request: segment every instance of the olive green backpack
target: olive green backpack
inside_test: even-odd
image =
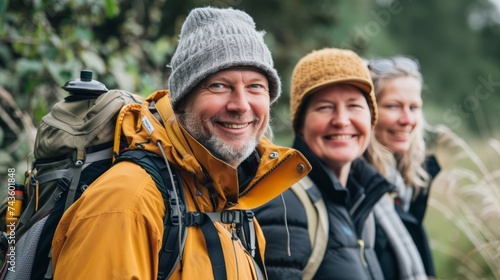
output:
[[[63,100],[55,104],[49,113],[43,117],[37,131],[34,149],[34,160],[26,178],[24,196],[21,209],[15,209],[22,213],[20,217],[10,218],[5,224],[18,222],[14,230],[2,233],[8,244],[5,254],[6,258],[0,275],[0,279],[38,279],[51,278],[51,263],[50,252],[52,237],[63,213],[82,193],[94,180],[111,167],[116,118],[121,109],[127,104],[141,102],[141,100],[131,93],[123,90],[109,90],[101,83],[92,79],[92,72],[83,70],[80,78],[68,82],[62,87],[71,94]],[[2,211],[10,211],[13,206],[9,205]]]

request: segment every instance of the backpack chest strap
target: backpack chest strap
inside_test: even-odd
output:
[[[202,213],[198,212],[189,212],[185,214],[184,219],[185,226],[200,226],[207,242],[207,247],[209,247],[209,252],[212,262],[222,259],[223,261],[222,248],[217,248],[220,244],[213,222],[220,222],[227,224],[235,225],[236,233],[244,246],[254,259],[255,255],[256,249],[256,241],[255,230],[253,222],[253,218],[254,216],[252,211],[242,211],[239,210],[235,211],[209,212]],[[217,265],[226,265],[221,263],[220,263]],[[218,275],[217,274],[214,270],[214,275]],[[256,264],[256,268],[258,271],[258,267]],[[263,279],[260,276],[259,279]],[[215,238],[218,240],[213,240]]]
[[[225,224],[241,224],[243,219],[241,211],[223,211],[221,212],[202,212],[204,213],[196,212],[190,212],[186,213],[184,221],[187,226],[196,226],[200,225],[204,223],[205,219],[209,218],[213,222],[221,222]]]
[[[238,230],[238,235],[248,251],[249,251],[252,257],[255,257],[256,243],[255,230],[253,220],[254,215],[252,211],[246,210],[248,211],[230,211],[214,212],[204,213],[214,222],[221,222],[225,224],[235,224]],[[246,234],[244,229],[247,228],[243,226],[243,223],[248,226]]]

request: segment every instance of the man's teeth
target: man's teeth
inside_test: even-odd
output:
[[[245,127],[248,126],[248,123],[242,124],[236,124],[222,123],[223,126],[227,128],[236,129],[240,129]]]

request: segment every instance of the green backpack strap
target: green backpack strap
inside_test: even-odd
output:
[[[309,177],[305,177],[305,178],[293,185],[291,188],[303,205],[307,215],[309,236],[312,250],[306,266],[303,270],[303,274],[302,279],[313,279],[323,259],[327,246],[329,225],[327,211],[321,193]]]

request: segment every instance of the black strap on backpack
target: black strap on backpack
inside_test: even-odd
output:
[[[253,219],[254,215],[252,211],[248,210],[235,210],[233,211],[211,212],[206,213],[192,212],[185,213],[184,220],[186,226],[199,226],[204,236],[212,266],[213,273],[216,280],[220,280],[227,279],[225,264],[222,248],[218,234],[213,222],[217,221],[226,224],[233,224],[235,228],[233,240],[240,240],[243,246],[248,250],[254,261],[255,267],[259,280],[266,279],[265,275],[265,269],[263,261],[261,257],[255,234],[255,229],[253,223]]]
[[[227,279],[227,275],[226,271],[225,264],[222,247],[218,234],[212,219],[220,221],[223,220],[224,212],[214,213],[209,213],[190,212],[186,213],[185,212],[184,221],[185,226],[199,226],[204,236],[209,256],[211,262],[214,279],[219,280],[223,280]],[[230,220],[222,222],[230,223]],[[213,217],[217,215],[219,216],[217,218]],[[217,214],[215,215],[209,215],[211,214]]]
[[[148,172],[156,184],[165,202],[166,210],[164,221],[164,234],[162,242],[162,247],[159,253],[158,279],[166,279],[171,273],[180,259],[180,247],[176,242],[184,242],[186,234],[185,225],[179,222],[182,217],[182,213],[185,212],[184,197],[184,192],[181,183],[180,176],[177,169],[173,168],[171,170],[175,186],[172,185],[169,173],[166,165],[164,159],[148,151],[136,149],[138,150],[128,150],[121,153],[116,159],[115,163],[122,161],[130,161],[139,165]],[[175,196],[174,187],[179,197],[176,200]],[[179,231],[181,231],[181,235],[182,240],[179,240]],[[179,203],[179,208],[176,206],[177,200]],[[181,213],[177,211],[180,207]]]
[[[205,217],[200,227],[205,238],[206,243],[209,256],[212,266],[213,273],[216,280],[223,280],[227,279],[227,275],[226,270],[224,258],[222,250],[222,246],[219,238],[218,233],[212,221],[206,214],[202,213]]]
[[[255,238],[255,230],[253,227],[253,211],[229,211],[213,213],[186,212],[184,191],[181,183],[180,176],[177,169],[171,168],[174,185],[173,185],[164,159],[153,153],[144,150],[136,149],[123,151],[118,157],[117,155],[115,163],[122,161],[130,161],[139,165],[148,172],[156,184],[163,197],[166,208],[166,213],[164,219],[164,234],[162,242],[162,247],[159,253],[158,279],[166,279],[170,276],[180,259],[182,254],[181,249],[183,247],[187,231],[185,227],[194,226],[199,226],[204,236],[215,280],[227,280],[227,275],[222,247],[217,230],[213,222],[218,221],[228,224],[233,223],[236,216],[239,224],[243,225],[241,229],[241,234],[238,234],[245,246],[256,260],[259,267],[264,271],[263,261],[260,257],[258,245]],[[174,197],[177,192],[178,198]]]

